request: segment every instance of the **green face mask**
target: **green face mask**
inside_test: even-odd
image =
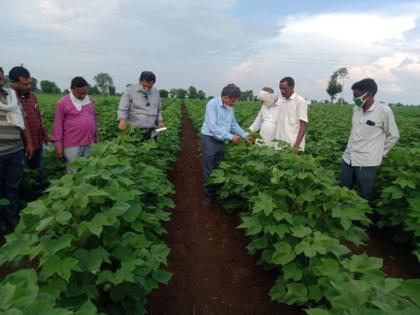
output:
[[[359,97],[355,98],[353,98],[354,103],[357,107],[361,107],[366,103],[367,99],[363,99],[363,97],[364,97],[368,94],[366,91],[366,93]]]

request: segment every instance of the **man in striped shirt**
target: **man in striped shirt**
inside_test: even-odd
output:
[[[25,119],[17,99],[16,93],[12,89],[4,88],[4,73],[2,68],[0,68],[0,198],[1,202],[0,207],[0,234],[3,234],[13,229],[18,220],[18,200],[19,188],[23,174],[23,169],[24,149],[26,152],[26,157],[31,158],[34,150],[29,131],[25,127]]]

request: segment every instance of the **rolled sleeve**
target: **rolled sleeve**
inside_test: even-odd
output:
[[[305,100],[300,100],[298,104],[298,117],[300,121],[304,121],[304,122],[308,123],[308,102]]]

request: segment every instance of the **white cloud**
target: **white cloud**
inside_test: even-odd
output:
[[[297,15],[286,17],[279,25],[279,30],[276,36],[258,43],[258,58],[252,57],[231,68],[227,73],[231,79],[249,88],[257,88],[265,83],[254,80],[253,73],[265,73],[265,81],[277,84],[278,80],[287,75],[294,77],[297,82],[297,90],[309,98],[324,99],[328,97],[325,91],[329,77],[337,68],[345,66],[349,71],[348,84],[366,77],[371,77],[378,81],[382,97],[391,98],[395,96],[401,97],[401,92],[405,91],[403,86],[405,82],[404,73],[419,74],[420,66],[420,51],[415,50],[413,40],[407,38],[407,34],[416,30],[416,20],[419,15],[420,9],[417,13],[412,11],[404,15],[391,15],[383,13],[343,13],[308,15]],[[350,98],[350,90],[345,91],[345,97]],[[403,50],[406,46],[410,46],[410,51]],[[410,96],[406,93],[404,97]]]

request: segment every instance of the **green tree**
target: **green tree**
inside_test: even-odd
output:
[[[112,77],[107,73],[98,73],[94,78],[95,81],[98,88],[104,96],[105,95],[110,95],[110,89],[114,86]]]
[[[40,82],[41,90],[44,93],[52,94],[53,93],[61,93],[61,91],[59,87],[57,86],[55,82],[50,81],[46,80],[43,80]]]
[[[177,89],[173,88],[169,90],[169,96],[172,98],[176,98],[177,94]]]
[[[240,98],[241,101],[253,101],[254,99],[253,91],[251,90],[245,90],[247,91],[242,91]]]
[[[39,90],[38,85],[38,81],[35,77],[31,77],[31,90],[34,92],[38,92]]]
[[[169,94],[170,93],[166,90],[164,89],[160,89],[162,90],[159,90],[160,96],[162,98],[168,98]]]
[[[101,91],[99,91],[98,87],[96,85],[92,87],[93,86],[88,85],[88,88],[87,93],[90,95],[101,95]]]
[[[181,89],[177,89],[177,93],[176,97],[180,99],[185,99],[188,93],[187,90],[180,88]]]
[[[337,94],[339,94],[342,90],[342,85],[338,82],[336,78],[331,77],[326,90],[328,94],[329,96],[330,94],[330,102],[332,105]]]
[[[343,90],[343,86],[340,82],[339,84],[339,79],[345,80],[343,79],[346,78],[348,74],[348,70],[344,67],[342,67],[335,71],[331,76],[326,90],[329,96],[330,96],[330,100],[331,104],[333,103],[335,98],[337,94],[341,93]]]
[[[199,90],[197,94],[198,98],[201,100],[206,99],[206,96],[204,92],[205,91]]]
[[[193,86],[190,86],[188,89],[188,98],[191,99],[197,99],[198,97],[197,89]]]

